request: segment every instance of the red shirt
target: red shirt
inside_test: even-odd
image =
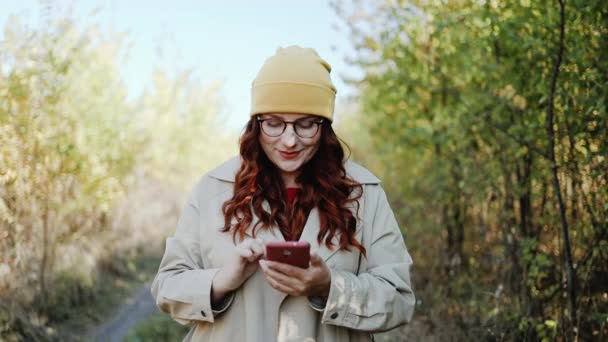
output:
[[[297,188],[288,188],[286,189],[287,201],[289,205],[291,205],[295,199],[296,196],[299,189]],[[286,241],[298,241],[300,236],[299,235],[291,237],[291,232],[282,229],[281,232]]]
[[[288,204],[292,204],[294,200],[298,190],[298,188],[287,188],[286,191]]]

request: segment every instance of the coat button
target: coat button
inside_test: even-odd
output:
[[[332,319],[336,319],[338,317],[338,313],[335,312],[331,314],[330,318]]]
[[[206,315],[204,311],[201,311],[201,315],[204,317],[206,317]]]

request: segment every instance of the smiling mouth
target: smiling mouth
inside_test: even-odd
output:
[[[297,157],[299,155],[300,151],[289,152],[279,151],[279,154],[285,159],[293,159]]]

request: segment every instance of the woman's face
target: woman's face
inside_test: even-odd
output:
[[[299,114],[285,114],[273,113],[259,115],[257,120],[264,120],[260,123],[261,127],[261,131],[259,135],[259,141],[266,155],[279,169],[287,186],[293,186],[298,169],[313,157],[320,145],[321,127],[316,123],[323,120],[313,115]],[[283,126],[283,122],[293,123],[287,124],[283,133],[275,137],[269,135],[277,135],[281,130]],[[296,129],[300,135],[296,134]]]

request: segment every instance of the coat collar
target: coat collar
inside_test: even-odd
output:
[[[235,183],[235,176],[241,164],[241,159],[237,156],[228,160],[216,168],[209,172],[209,176],[219,180]],[[356,163],[349,160],[344,164],[347,175],[356,181],[362,184],[379,184],[381,181],[369,171],[367,169]]]
[[[308,216],[299,241],[306,241],[310,243],[312,252],[316,252],[323,260],[327,260],[338,251],[339,240],[339,236],[334,236],[332,242],[335,248],[330,250],[323,244],[318,244],[317,239],[320,223],[319,213],[317,208],[313,208]],[[215,169],[209,172],[209,176],[222,181],[234,183],[236,174],[241,164],[241,157],[234,157],[224,163]],[[365,168],[356,163],[348,160],[344,165],[347,175],[356,181],[362,184],[377,184],[381,182],[378,178]],[[267,242],[270,241],[284,241],[284,239],[278,229],[260,229],[256,232],[256,236]],[[251,227],[260,220],[254,213],[253,222],[245,234],[252,238]],[[360,241],[361,231],[360,233],[361,222],[358,222],[355,238]],[[268,205],[266,201],[263,205]],[[361,197],[360,201],[364,200]]]

